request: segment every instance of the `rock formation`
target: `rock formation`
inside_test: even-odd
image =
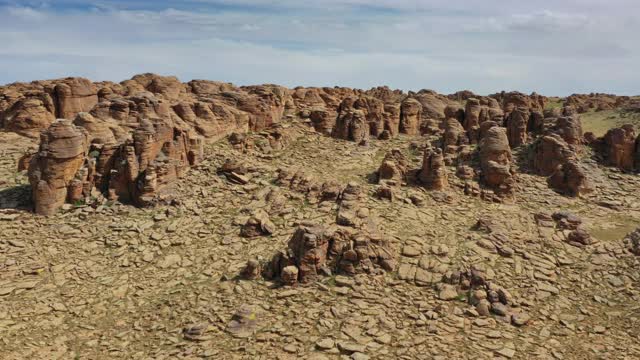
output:
[[[538,175],[549,176],[553,174],[558,167],[570,161],[575,160],[575,154],[566,142],[557,134],[543,136],[538,138],[534,143],[531,150],[531,167]]]
[[[514,182],[514,172],[512,168],[512,155],[507,135],[506,129],[499,127],[493,127],[487,131],[486,135],[482,140],[479,147],[480,151],[481,178],[484,184],[494,190],[498,193],[505,194],[511,193]]]
[[[402,102],[401,108],[400,123],[400,132],[408,135],[415,136],[420,134],[420,130],[422,119],[422,106],[418,100],[412,98],[408,98]]]
[[[448,177],[443,155],[441,149],[427,148],[424,153],[423,164],[419,176],[420,181],[424,184],[427,189],[434,190],[442,190],[448,187]]]
[[[588,171],[575,160],[571,160],[558,167],[552,175],[548,179],[548,183],[550,187],[564,194],[571,196],[580,196],[592,192],[594,189],[587,175]]]
[[[599,149],[605,159],[607,165],[616,167],[622,170],[629,171],[633,171],[635,167],[637,153],[636,134],[633,125],[625,125],[621,127],[609,130],[603,138],[599,147]]]
[[[509,141],[510,147],[515,148],[524,145],[527,141],[528,137],[527,133],[530,114],[527,108],[519,107],[511,112],[505,121],[505,126],[507,129],[507,134]]]
[[[290,240],[286,251],[277,254],[266,267],[265,277],[270,278],[279,278],[290,285],[294,285],[296,281],[302,283],[308,283],[314,281],[322,276],[329,276],[336,273],[342,273],[352,275],[359,273],[374,273],[381,270],[392,271],[394,266],[393,254],[384,238],[343,227],[335,228],[326,227],[321,225],[308,223],[300,226]],[[290,274],[295,274],[298,279],[292,279]],[[292,267],[299,271],[292,271]]]
[[[37,154],[31,161],[28,174],[32,190],[36,213],[44,215],[51,215],[67,201],[78,201],[82,197],[78,193],[79,187],[82,191],[82,175],[87,176],[91,174],[80,174],[79,170],[83,167],[88,146],[88,135],[84,129],[76,127],[68,120],[61,119],[54,122],[46,131],[42,133],[40,147]]]
[[[378,170],[378,182],[388,182],[390,179],[394,184],[400,185],[406,181],[407,174],[409,170],[409,162],[399,149],[393,149],[386,154]]]

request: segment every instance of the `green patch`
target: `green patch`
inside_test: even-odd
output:
[[[640,129],[640,113],[628,112],[620,110],[606,110],[604,111],[590,111],[580,115],[584,132],[593,132],[597,137],[604,136],[609,129],[615,128],[627,124],[631,124]]]

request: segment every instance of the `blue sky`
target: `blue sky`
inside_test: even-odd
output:
[[[483,94],[506,90],[535,91],[551,95],[566,95],[576,92],[612,92],[622,94],[640,94],[640,48],[638,44],[640,0],[539,0],[535,2],[510,0],[457,1],[449,0],[183,0],[95,0],[0,0],[0,64],[5,70],[0,75],[0,83],[70,76],[84,76],[94,80],[120,81],[142,71],[177,76],[184,82],[194,78],[226,81],[238,84],[275,83],[287,86],[347,86],[365,88],[381,85],[407,90],[432,89],[445,93],[468,89]]]

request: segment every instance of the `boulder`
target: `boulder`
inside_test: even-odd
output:
[[[35,138],[39,136],[40,132],[48,127],[55,121],[56,117],[47,106],[47,102],[41,97],[31,97],[22,99],[16,102],[7,110],[2,115],[1,122],[7,131],[11,131],[24,136]],[[47,94],[45,96],[51,101]]]
[[[98,102],[98,89],[90,80],[82,78],[67,78],[58,83],[54,89],[55,99],[57,112],[56,115],[59,118],[72,119],[80,112],[89,112]]]

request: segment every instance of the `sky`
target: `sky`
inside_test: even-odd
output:
[[[272,83],[288,86],[345,86],[363,88],[384,85],[404,90],[432,89],[445,94],[466,89],[482,94],[513,90],[563,96],[575,93],[603,92],[630,95],[640,95],[640,1],[635,0],[336,0],[28,0],[0,0],[0,80],[0,84],[74,76],[87,77],[95,81],[121,81],[146,72],[178,76],[181,80],[204,79],[232,82],[238,85]]]

